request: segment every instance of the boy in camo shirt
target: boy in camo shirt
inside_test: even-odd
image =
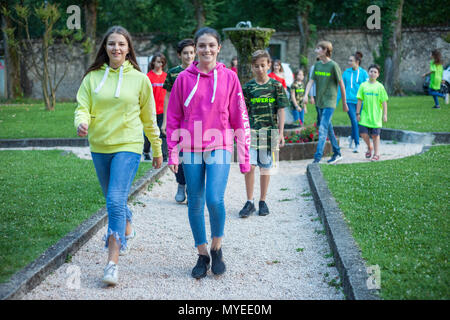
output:
[[[167,112],[167,108],[169,101],[171,91],[176,79],[180,73],[186,69],[194,61],[195,55],[195,44],[193,39],[185,39],[180,41],[177,45],[177,50],[178,56],[181,60],[182,64],[172,68],[167,72],[167,76],[165,81],[162,87],[167,90],[164,103],[164,112],[163,123],[161,127],[161,130],[164,135],[166,134]],[[180,165],[176,174],[175,174],[178,185],[177,193],[175,197],[176,202],[181,203],[186,200],[186,184],[184,174],[183,167],[184,166]]]
[[[256,211],[253,198],[255,171],[256,166],[260,166],[260,193],[259,210],[258,215],[263,216],[269,214],[269,210],[265,201],[270,179],[270,169],[272,166],[272,158],[273,152],[277,150],[278,146],[284,146],[284,123],[285,117],[284,108],[290,105],[285,91],[281,83],[267,76],[271,63],[270,55],[265,50],[258,50],[252,54],[252,71],[255,77],[243,86],[243,92],[248,112],[252,136],[250,150],[250,157],[251,171],[245,174],[245,180],[247,196],[248,200],[238,215],[242,218],[246,218],[252,213]]]

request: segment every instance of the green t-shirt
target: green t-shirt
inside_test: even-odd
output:
[[[442,64],[435,64],[432,60],[430,63],[430,71],[432,72],[430,76],[430,88],[436,90],[440,90],[442,78],[443,76],[443,68]]]
[[[170,92],[171,91],[175,81],[178,76],[181,72],[185,70],[179,65],[168,70],[167,74],[166,79],[163,85],[163,89],[165,89]]]
[[[304,96],[304,93],[305,89],[304,85],[302,82],[294,81],[294,82],[291,86],[291,93],[293,89],[295,93],[295,98],[297,102],[298,105],[301,105],[302,100]]]
[[[357,99],[362,100],[364,104],[361,112],[359,124],[366,127],[371,128],[381,128],[382,124],[383,108],[382,103],[388,100],[388,96],[386,91],[383,85],[379,82],[372,83],[368,80],[361,84],[358,91],[357,95]]]
[[[281,83],[269,77],[269,81],[264,84],[259,84],[253,79],[246,83],[242,88],[248,113],[251,130],[252,139],[251,140],[251,147],[257,149],[264,148],[271,149],[271,131],[278,132],[277,119],[277,113],[279,109],[289,106],[288,98]],[[267,129],[261,131],[259,129]]]
[[[316,62],[314,66],[314,72],[312,78],[316,85],[316,106],[320,108],[336,108],[336,104],[338,91],[338,86],[339,82],[342,78],[341,70],[336,62],[331,60],[325,64],[320,61]]]

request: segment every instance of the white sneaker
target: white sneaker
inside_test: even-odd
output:
[[[134,228],[133,228],[130,234],[128,235],[126,235],[126,238],[128,244],[128,241],[135,239],[136,235],[136,232]]]
[[[445,103],[448,104],[449,104],[449,93],[446,93],[445,98]]]
[[[130,253],[130,248],[127,244],[127,247],[124,249],[120,249],[119,252],[119,256],[124,256],[128,255],[129,251]]]
[[[354,150],[353,148],[353,153],[358,153],[359,151],[359,145],[355,145]]]
[[[353,145],[353,140],[351,136],[350,137],[349,135],[348,140],[349,149],[351,149]]]
[[[102,281],[102,282],[107,284],[110,285],[117,285],[118,283],[118,265],[111,261],[110,260],[108,264],[105,268],[104,271],[104,275]]]

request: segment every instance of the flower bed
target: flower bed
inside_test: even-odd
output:
[[[306,126],[298,129],[289,129],[285,130],[285,143],[306,143],[311,142],[318,141],[318,129],[316,125],[316,123],[313,125]]]

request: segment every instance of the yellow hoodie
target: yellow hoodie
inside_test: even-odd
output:
[[[88,73],[83,80],[77,94],[78,105],[75,111],[75,118],[74,122],[76,129],[82,123],[88,124],[88,138],[91,151],[98,153],[113,153],[125,151],[141,154],[144,142],[143,135],[143,130],[152,144],[153,157],[158,157],[162,155],[160,133],[156,119],[156,111],[152,88],[150,81],[146,75],[136,70],[127,59],[121,67],[115,70],[105,64],[99,69]]]

